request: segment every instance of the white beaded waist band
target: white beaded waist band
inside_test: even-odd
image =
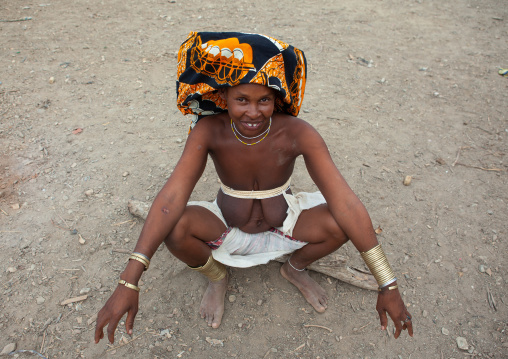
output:
[[[225,185],[221,181],[221,189],[223,193],[232,197],[246,199],[263,199],[270,198],[278,196],[282,194],[290,188],[291,176],[285,184],[281,186],[274,189],[261,191],[241,191],[235,190]]]

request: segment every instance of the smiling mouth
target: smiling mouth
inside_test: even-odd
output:
[[[247,129],[250,130],[255,130],[261,127],[262,123],[260,122],[253,123],[245,122],[241,122],[242,126]]]

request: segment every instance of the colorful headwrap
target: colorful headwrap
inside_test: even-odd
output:
[[[177,106],[184,115],[190,114],[194,115],[192,126],[202,117],[227,111],[227,104],[219,95],[217,90],[221,88],[250,83],[264,85],[274,89],[279,93],[275,103],[275,111],[297,116],[300,110],[304,94],[306,79],[306,60],[302,51],[276,39],[263,35],[234,32],[191,32],[185,42],[181,45],[178,55]]]

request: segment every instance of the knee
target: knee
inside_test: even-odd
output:
[[[177,251],[183,247],[186,238],[189,231],[189,223],[184,213],[178,221],[171,232],[169,234],[164,240],[165,244],[170,251]]]
[[[323,215],[323,228],[325,232],[327,237],[332,241],[338,243],[341,245],[345,244],[349,239],[330,212],[327,207],[326,214],[327,215]]]

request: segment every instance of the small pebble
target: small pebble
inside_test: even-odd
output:
[[[403,181],[403,183],[405,186],[409,186],[411,184],[412,180],[412,176],[406,176]]]
[[[12,273],[16,272],[18,270],[14,267],[8,267],[7,270],[7,272]]]
[[[257,301],[257,305],[260,306],[261,306],[263,302],[261,299]]]
[[[38,298],[37,296],[36,302],[38,305],[43,304],[45,302],[45,298],[40,296]]]
[[[235,302],[236,298],[236,296],[234,295],[230,295],[229,298],[228,298],[231,303]]]
[[[425,310],[423,310],[422,315],[425,319],[428,315],[428,312]]]
[[[448,336],[449,334],[449,330],[443,327],[441,331],[443,335],[447,335]]]
[[[469,347],[466,339],[462,337],[457,337],[456,340],[458,348],[462,350],[468,350]]]
[[[123,177],[127,177],[129,175],[129,171],[128,173],[127,171],[122,174]]]
[[[80,290],[80,294],[86,294],[90,292],[91,288],[83,288]]]
[[[84,192],[84,194],[88,197],[93,195],[94,194],[94,190],[92,189],[90,189]]]
[[[54,77],[50,77],[49,79],[49,83],[52,84],[55,82],[55,78]]]
[[[481,273],[485,273],[486,270],[484,265],[479,265],[479,270]]]
[[[8,355],[10,353],[16,350],[16,344],[14,343],[10,343],[6,345],[0,353],[0,356]]]
[[[175,141],[178,143],[182,143],[184,141],[180,138],[179,138]]]

